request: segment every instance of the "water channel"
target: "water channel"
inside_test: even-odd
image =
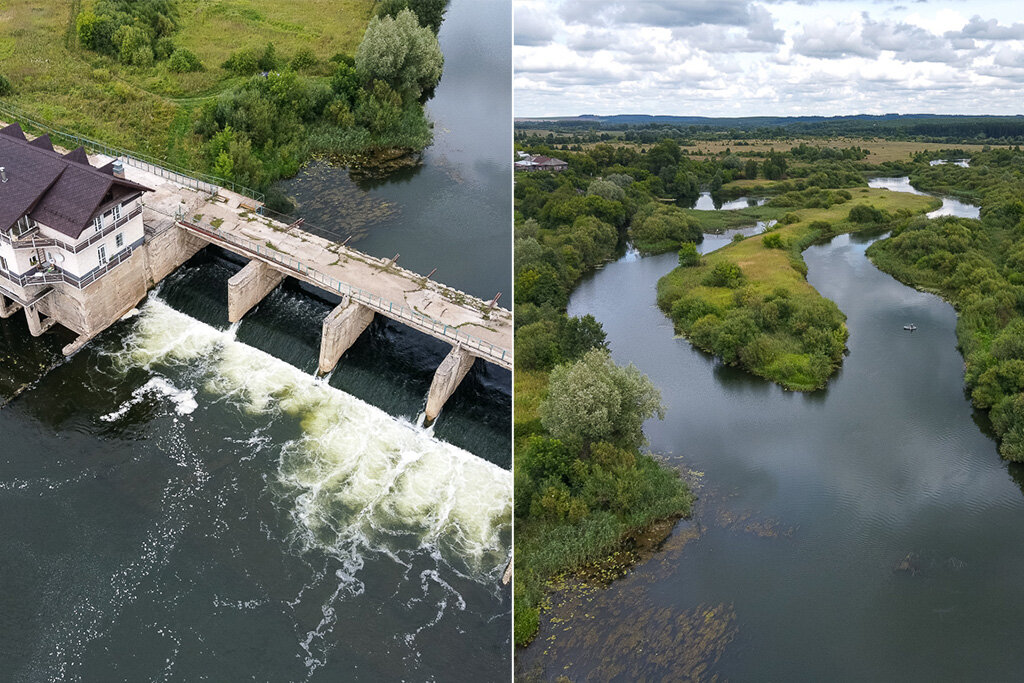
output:
[[[226,281],[242,264],[209,248],[161,284],[133,316],[115,325],[67,362],[58,351],[72,336],[59,330],[32,340],[22,315],[0,322],[0,573],[0,678],[7,680],[310,680],[497,680],[508,677],[510,638],[510,591],[498,584],[511,548],[510,373],[478,363],[429,431],[416,425],[434,371],[450,347],[393,323],[376,320],[327,379],[314,379],[321,322],[332,306],[289,280],[236,326],[227,325]],[[493,45],[510,45],[509,4],[454,0],[440,34],[447,70],[429,109],[439,134],[420,171],[347,194],[350,200],[330,207],[336,230],[387,198],[389,221],[368,223],[358,246],[427,272],[436,265],[438,279],[484,297],[509,291],[510,168],[503,164],[503,185],[495,161],[510,146],[508,86],[494,87],[501,96],[468,100],[486,66],[499,83],[510,66]],[[491,106],[486,125],[466,121]],[[290,182],[298,195],[308,187],[302,177]],[[459,208],[449,224],[434,219]]]
[[[619,680],[669,680],[721,678],[727,680],[1013,680],[1024,667],[1024,652],[1017,646],[1019,617],[1024,605],[1024,545],[1019,530],[1024,523],[1024,473],[1000,460],[983,418],[974,412],[963,390],[963,361],[956,348],[954,310],[938,297],[910,289],[873,267],[864,252],[875,238],[844,235],[805,251],[809,282],[848,315],[849,354],[826,390],[805,394],[788,392],[735,368],[726,367],[673,334],[672,324],[655,305],[655,283],[676,265],[675,253],[641,259],[633,252],[597,272],[576,289],[569,306],[570,315],[593,314],[603,323],[615,361],[636,364],[662,391],[667,417],[646,424],[651,449],[694,478],[699,500],[693,520],[679,522],[657,553],[616,582],[572,605],[571,627],[547,626],[537,645],[519,654],[520,672],[544,663],[543,676],[585,680],[592,675]],[[701,250],[719,248],[729,241],[728,235],[707,237]],[[951,212],[977,210],[946,200]],[[901,329],[910,320],[919,326],[913,334]],[[898,180],[873,181],[904,190]]]

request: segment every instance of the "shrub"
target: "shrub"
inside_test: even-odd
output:
[[[274,43],[270,41],[258,58],[257,63],[258,69],[265,72],[276,71],[279,67],[279,62]]]
[[[683,242],[678,252],[679,264],[682,267],[693,267],[700,264],[700,255],[694,242]]]
[[[737,288],[742,280],[742,272],[739,266],[733,263],[725,261],[719,261],[703,280],[704,286]]]
[[[318,60],[314,52],[308,48],[302,48],[293,58],[291,62],[291,68],[297,71],[303,71],[315,68],[318,64]]]
[[[165,36],[158,39],[154,44],[154,56],[157,61],[162,61],[171,57],[175,50],[173,39],[169,36]]]
[[[14,89],[13,85],[9,79],[1,73],[0,75],[0,96],[8,96],[14,94]]]
[[[168,68],[172,71],[178,73],[194,72],[203,70],[203,65],[197,55],[185,48],[177,48],[172,54],[168,63]]]
[[[248,76],[254,74],[258,71],[259,58],[253,49],[242,49],[236,51],[222,64],[222,68],[240,76]]]
[[[776,232],[766,234],[762,238],[762,243],[766,248],[783,249],[785,245],[780,234]]]
[[[858,204],[851,209],[849,213],[849,220],[854,223],[865,224],[883,222],[886,218],[885,213],[881,210],[865,204]]]

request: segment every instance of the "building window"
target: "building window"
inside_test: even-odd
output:
[[[17,223],[13,232],[16,238],[26,233],[36,226],[36,222],[26,215],[20,218]]]
[[[113,208],[113,217],[114,221],[120,220],[121,216],[121,206],[116,204]]]
[[[105,245],[99,246],[97,251],[98,259],[100,266],[107,264],[108,260],[107,259],[106,249]]]
[[[124,245],[124,237],[123,233],[118,233],[115,239],[116,247],[119,251]]]
[[[96,232],[102,231],[102,216],[96,216],[94,219],[94,228]]]
[[[9,271],[8,265],[6,260],[4,257],[0,256],[0,270],[7,271]]]

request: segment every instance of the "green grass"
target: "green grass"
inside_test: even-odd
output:
[[[800,253],[816,240],[835,234],[879,228],[875,225],[851,224],[846,218],[856,204],[867,204],[895,215],[919,214],[938,207],[940,201],[930,197],[872,189],[853,192],[853,199],[827,208],[786,210],[800,220],[776,227],[773,233],[778,235],[784,248],[769,248],[760,235],[731,244],[704,257],[698,267],[676,268],[658,282],[658,305],[673,318],[677,330],[701,348],[791,390],[806,391],[823,387],[840,363],[846,335],[842,314],[806,281],[806,265]],[[711,286],[706,281],[714,266],[724,263],[736,264],[744,277],[738,287]],[[796,312],[788,319],[779,307]]]
[[[127,67],[113,59],[79,48],[73,27],[80,6],[89,7],[91,1],[71,0],[0,0],[0,71],[10,78],[17,92],[6,100],[59,128],[195,169],[203,166],[199,142],[191,133],[192,118],[199,105],[240,81],[219,66],[236,49],[274,42],[279,55],[289,57],[303,47],[311,48],[322,61],[339,52],[354,53],[372,13],[373,0],[181,0],[180,27],[174,42],[197,53],[207,69],[199,73],[174,74],[162,62],[150,68]]]
[[[737,228],[754,226],[759,221],[779,218],[784,214],[785,210],[767,206],[761,206],[729,211],[710,211],[691,209],[683,209],[688,219],[700,226],[702,232],[718,233]]]

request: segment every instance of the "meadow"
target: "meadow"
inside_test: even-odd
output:
[[[16,92],[3,100],[56,127],[193,168],[202,165],[200,142],[190,131],[199,106],[247,80],[220,67],[231,53],[242,48],[261,49],[272,41],[279,55],[290,57],[305,47],[325,62],[338,53],[353,55],[374,10],[374,0],[179,0],[179,27],[174,36],[175,45],[192,50],[201,60],[205,69],[191,73],[173,73],[165,60],[148,67],[131,66],[80,47],[75,28],[76,16],[93,3],[88,0],[0,0],[0,73],[9,77]]]

